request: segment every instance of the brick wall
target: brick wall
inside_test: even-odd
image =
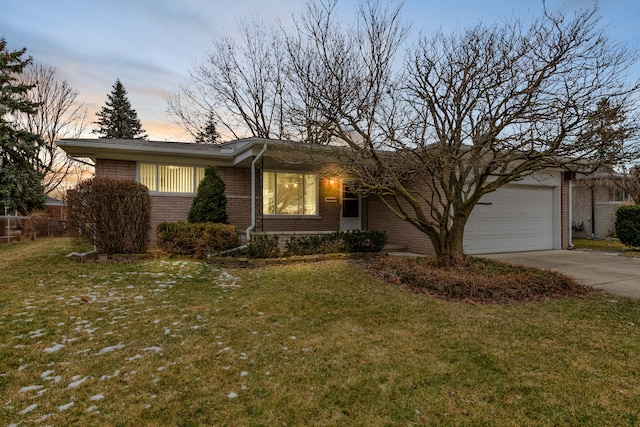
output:
[[[227,207],[226,209],[229,223],[235,225],[239,231],[243,231],[251,225],[251,169],[241,169],[235,168],[219,167],[218,171],[221,178],[225,184],[225,195],[227,199]]]
[[[435,254],[433,247],[427,235],[420,231],[415,227],[406,221],[401,220],[391,212],[381,199],[377,196],[371,196],[369,199],[369,216],[368,220],[369,228],[373,230],[386,231],[389,245],[398,245],[406,247],[408,251],[420,254],[431,255]]]
[[[266,216],[263,221],[264,231],[301,231],[305,232],[326,231],[334,231],[339,229],[340,222],[340,204],[336,201],[327,201],[326,197],[332,197],[339,201],[340,191],[340,186],[337,182],[331,185],[329,180],[321,179],[319,189],[319,210],[318,215],[311,218],[307,217],[284,217]],[[251,225],[251,170],[225,167],[219,167],[218,171],[221,178],[225,183],[225,194],[227,198],[227,208],[228,222],[236,226],[241,233]],[[155,240],[155,229],[159,223],[167,221],[186,221],[195,195],[185,194],[165,194],[151,193],[151,226],[150,239],[153,244]],[[133,161],[98,159],[96,163],[96,176],[135,180],[137,175],[137,163]]]
[[[95,172],[96,177],[109,177],[117,179],[123,179],[136,180],[136,162],[134,161],[115,160],[101,159],[97,159],[96,163]]]

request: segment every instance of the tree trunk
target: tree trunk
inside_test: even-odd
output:
[[[464,250],[463,246],[464,226],[466,223],[466,217],[465,220],[456,219],[449,229],[449,230],[437,235],[430,237],[435,250],[439,266],[444,267],[452,267],[464,264]]]

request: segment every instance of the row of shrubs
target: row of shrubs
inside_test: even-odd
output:
[[[246,252],[249,257],[256,258],[272,258],[282,256],[308,255],[339,252],[343,253],[378,252],[386,245],[387,239],[385,232],[375,231],[348,231],[316,235],[292,236],[287,243],[284,252],[279,249],[279,235],[257,235],[253,236]],[[240,246],[236,228],[232,225],[209,223],[188,223],[180,222],[172,223],[166,222],[158,225],[156,243],[159,248],[171,254],[192,255],[198,257],[219,253]]]
[[[352,230],[354,231],[337,232],[313,235],[291,236],[285,246],[284,252],[279,251],[279,235],[259,235],[253,236],[248,250],[251,258],[269,258],[281,256],[294,256],[333,253],[350,253],[377,252],[381,251],[388,241],[385,232],[370,230],[366,231]]]

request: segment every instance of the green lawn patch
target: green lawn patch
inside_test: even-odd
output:
[[[74,263],[64,256],[71,251],[83,251],[70,240],[57,239],[0,246],[0,425],[80,425],[103,426],[289,425],[340,426],[365,425],[501,425],[510,426],[583,425],[638,425],[640,418],[640,302],[598,294],[521,304],[475,304],[446,301],[388,284],[366,273],[358,261],[338,260],[243,269],[224,268],[194,260],[162,257],[124,261]]]
[[[635,258],[636,257],[640,257],[640,250],[629,247],[623,244],[617,239],[575,239],[574,237],[573,242],[575,249],[592,250],[597,251],[614,252],[618,252],[623,256]]]

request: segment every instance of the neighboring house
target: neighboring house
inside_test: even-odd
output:
[[[615,228],[616,212],[621,206],[633,203],[628,193],[615,183],[622,178],[616,174],[599,172],[591,175],[578,175],[576,179],[572,184],[572,219],[573,233],[574,237],[604,238],[615,237]]]
[[[46,213],[47,218],[54,220],[61,221],[67,221],[67,208],[64,201],[51,197],[47,196],[45,198],[44,209]]]
[[[149,187],[152,203],[152,231],[162,221],[186,221],[199,182],[207,165],[215,165],[226,186],[228,221],[242,231],[252,227],[254,233],[305,234],[357,229],[372,229],[386,231],[390,245],[400,245],[409,251],[424,254],[433,254],[433,249],[426,235],[394,216],[377,196],[361,198],[349,191],[338,175],[327,174],[325,165],[308,162],[286,150],[289,145],[283,141],[249,138],[217,145],[137,140],[71,139],[59,141],[59,146],[74,158],[91,158],[96,164],[96,175],[135,180]],[[473,212],[465,230],[465,251],[470,254],[568,248],[570,239],[568,175],[555,171],[535,175],[485,196]]]

